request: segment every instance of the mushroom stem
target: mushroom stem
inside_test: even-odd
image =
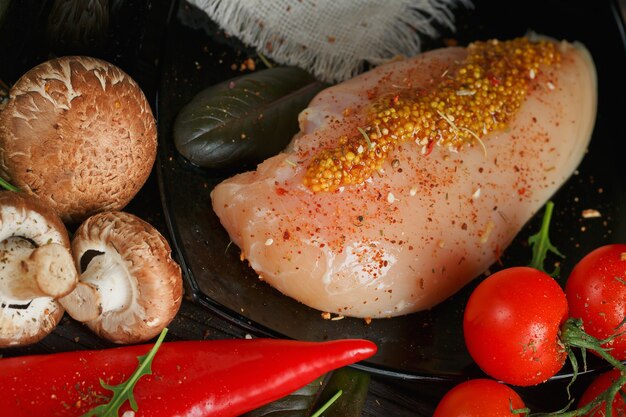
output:
[[[80,322],[86,322],[97,319],[102,313],[100,294],[99,293],[97,287],[89,283],[79,282],[75,289],[69,294],[59,300],[69,315],[76,320]]]
[[[182,298],[182,275],[180,267],[171,257],[171,250],[167,241],[152,225],[131,214],[117,211],[95,214],[82,223],[75,233],[72,243],[72,252],[75,263],[81,272],[80,282],[75,291],[59,300],[69,314],[75,319],[83,322],[97,334],[115,343],[135,343],[151,339],[172,321],[180,306]]]
[[[62,245],[55,243],[50,243],[37,247],[27,239],[16,237],[12,237],[0,242],[0,286],[2,293],[7,299],[17,302],[27,302],[38,297],[49,297],[56,299],[69,293],[77,286],[78,278],[70,252]]]
[[[113,251],[98,254],[91,259],[87,267],[80,277],[80,281],[75,290],[65,297],[59,300],[70,316],[81,323],[93,320],[106,312],[123,310],[131,306],[132,296],[132,289],[129,274],[120,256]]]

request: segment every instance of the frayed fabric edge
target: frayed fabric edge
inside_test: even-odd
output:
[[[405,12],[400,16],[397,24],[385,29],[381,38],[371,46],[367,53],[358,58],[350,58],[327,51],[313,51],[305,45],[281,37],[270,30],[255,30],[259,25],[258,18],[238,1],[210,0],[187,0],[192,4],[202,10],[224,30],[230,35],[238,38],[245,44],[255,47],[258,51],[281,65],[296,66],[306,70],[322,81],[331,83],[340,82],[360,74],[368,64],[378,65],[400,56],[412,56],[421,52],[421,35],[433,38],[440,36],[436,26],[442,26],[454,31],[455,27],[453,9],[460,6],[473,7],[471,0],[421,0],[407,3]]]

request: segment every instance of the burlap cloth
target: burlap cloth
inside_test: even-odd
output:
[[[438,28],[454,29],[453,8],[460,4],[471,6],[468,0],[218,0],[187,0],[192,4],[204,11],[224,30],[278,63],[304,68],[322,80],[332,82],[341,81],[351,77],[362,71],[366,64],[376,65],[400,55],[412,56],[421,51],[421,36],[438,37]]]

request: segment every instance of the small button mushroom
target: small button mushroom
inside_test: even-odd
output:
[[[164,237],[150,224],[131,214],[122,212],[107,212],[94,215],[80,225],[72,241],[72,252],[75,264],[79,266],[80,278],[76,290],[59,300],[71,317],[84,323],[98,335],[116,343],[135,343],[149,340],[158,334],[176,315],[182,300],[182,276],[180,267],[171,257],[171,249]]]
[[[3,191],[0,195],[0,347],[17,346],[35,343],[43,338],[53,330],[63,315],[64,309],[55,299],[69,294],[77,285],[78,275],[70,251],[70,240],[66,229],[58,215],[36,197],[22,193]]]
[[[147,180],[155,160],[157,143],[156,123],[149,104],[140,87],[121,69],[105,61],[83,56],[66,56],[47,61],[29,70],[11,88],[8,102],[0,114],[0,176],[23,191],[35,194],[55,209],[64,222],[78,224],[89,216],[98,212],[123,209],[136,194]]]

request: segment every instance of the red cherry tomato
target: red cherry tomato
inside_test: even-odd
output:
[[[626,244],[615,244],[601,247],[589,253],[577,264],[570,275],[566,284],[565,290],[570,310],[570,316],[582,319],[584,328],[587,333],[601,340],[605,339],[614,334],[622,332],[622,334],[604,347],[611,348],[610,352],[612,356],[620,360],[626,360],[626,325],[623,321],[626,317]]]
[[[614,369],[613,371],[605,372],[595,379],[585,391],[581,397],[578,404],[578,408],[580,408],[594,400],[597,396],[603,392],[615,381],[620,377],[620,370]],[[616,395],[612,403],[612,416],[626,416],[626,403],[622,395],[626,397],[626,388],[622,387],[621,392]],[[593,412],[585,415],[588,417],[602,417],[606,415],[604,411],[606,406],[605,402],[602,402],[600,408]]]
[[[559,329],[567,317],[568,308],[564,292],[553,278],[546,274],[533,268],[525,267],[515,267],[500,271],[492,275],[479,284],[470,297],[465,311],[463,324],[465,341],[469,352],[473,359],[484,372],[494,378],[513,385],[528,386],[544,382],[555,374],[562,368],[567,354],[559,339]]]
[[[434,413],[433,417],[497,417],[524,416],[527,414],[514,414],[512,410],[520,410],[525,408],[523,401],[515,391],[509,387],[505,385],[489,379],[476,379],[462,383],[446,393],[439,403]]]

